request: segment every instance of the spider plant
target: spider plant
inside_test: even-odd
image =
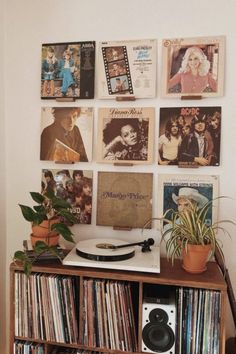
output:
[[[236,225],[235,221],[229,220],[220,220],[208,225],[206,221],[209,210],[212,206],[213,200],[221,198],[226,198],[222,196],[207,202],[202,208],[198,208],[196,204],[189,201],[189,207],[183,211],[176,211],[172,209],[168,209],[163,216],[162,220],[165,224],[162,230],[162,240],[166,240],[166,250],[167,258],[172,260],[172,264],[175,258],[180,256],[183,249],[187,253],[189,244],[194,245],[211,245],[211,254],[213,255],[217,249],[223,258],[222,243],[217,238],[218,231],[221,231],[230,237],[229,233],[222,224],[228,223]]]

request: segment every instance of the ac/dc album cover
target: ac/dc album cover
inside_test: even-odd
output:
[[[165,174],[160,174],[158,177],[158,215],[163,215],[168,209],[172,209],[175,211],[181,211],[188,207],[189,207],[188,201],[197,204],[197,208],[201,208],[208,202],[218,197],[218,176],[214,175],[187,175]],[[218,209],[218,200],[216,199],[210,206],[206,222],[209,225],[217,221]]]
[[[162,97],[168,97],[195,96],[210,97],[222,96],[224,88],[224,66],[225,44],[225,36],[215,36],[213,37],[179,38],[171,39],[164,39],[162,42],[162,62],[163,66],[162,71]]]
[[[98,74],[98,95],[100,99],[114,98],[117,96],[133,96],[136,98],[153,98],[156,94],[156,40],[152,39],[146,40],[99,42],[99,59],[98,63],[99,67]]]
[[[153,162],[153,140],[154,130],[155,108],[144,107],[129,107],[125,108],[121,107],[117,108],[113,107],[114,108],[100,108],[98,112],[98,135],[97,158],[97,162],[110,163],[119,163],[123,164],[125,162],[135,164],[147,164]]]
[[[152,202],[153,180],[153,174],[151,173],[102,172],[98,172],[97,206],[97,225],[120,227],[142,228],[146,221],[152,217]]]
[[[42,44],[41,65],[41,99],[63,98],[88,99],[94,98],[94,87],[95,65],[95,41],[87,41],[85,42],[53,43]]]
[[[221,130],[221,107],[182,107],[160,108],[160,117],[158,153],[158,164],[163,166],[168,165],[178,165],[182,167],[215,166],[219,166],[220,162]]]
[[[92,145],[93,123],[93,108],[89,107],[43,107],[41,110],[41,137],[40,160],[45,160],[68,163],[79,162],[88,162],[92,160]]]
[[[92,210],[92,199],[93,177],[93,172],[88,170],[75,170],[61,169],[63,170],[55,169],[42,169],[41,188],[41,193],[44,194],[50,190],[54,191],[55,195],[67,201],[71,206],[70,210],[72,214],[73,213],[77,220],[77,223],[82,224],[91,224]]]

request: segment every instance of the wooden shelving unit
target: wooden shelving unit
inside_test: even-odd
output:
[[[227,293],[227,287],[221,272],[215,262],[208,263],[207,271],[202,274],[196,275],[189,274],[182,269],[179,259],[175,261],[174,268],[164,257],[161,261],[161,274],[156,274],[136,272],[117,271],[113,270],[76,267],[64,266],[57,262],[48,264],[44,262],[34,265],[32,269],[32,273],[39,273],[79,277],[79,281],[80,285],[78,301],[80,302],[80,306],[82,309],[83,295],[83,279],[87,278],[122,281],[129,282],[138,289],[137,303],[135,303],[138,321],[137,322],[138,352],[141,352],[142,344],[142,312],[143,290],[146,284],[161,285],[214,290],[219,291],[221,295],[220,318],[220,336],[219,340],[220,346],[220,354],[225,354],[225,312]],[[108,353],[118,353],[123,351],[94,347],[87,347],[81,344],[80,339],[77,344],[70,344],[42,341],[35,338],[28,338],[16,337],[14,332],[15,328],[15,272],[22,271],[22,267],[15,264],[11,264],[10,269],[10,305],[10,354],[13,354],[13,344],[15,340],[28,340],[37,343],[44,343],[45,347],[45,354],[51,354],[53,347],[65,347],[78,348]],[[81,338],[82,311],[80,311],[79,326],[79,338]]]

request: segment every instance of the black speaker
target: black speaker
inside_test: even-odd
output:
[[[157,299],[156,303],[148,302],[148,299],[144,300],[142,310],[142,351],[157,353],[170,354],[175,354],[175,342],[176,312],[175,299],[171,297],[167,303],[162,303],[161,299],[159,304]]]

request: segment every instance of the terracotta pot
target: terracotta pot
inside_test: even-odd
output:
[[[59,219],[53,219],[49,220],[44,220],[41,224],[32,226],[32,229],[31,240],[33,247],[37,241],[42,241],[48,245],[50,246],[54,246],[58,245],[60,235],[55,231],[50,231],[52,225],[56,223],[59,223]]]
[[[187,254],[184,248],[182,251],[182,254],[183,262],[182,266],[187,272],[196,274],[204,272],[207,269],[206,264],[208,260],[210,252],[211,252],[211,245],[193,245],[189,244],[187,247]]]

